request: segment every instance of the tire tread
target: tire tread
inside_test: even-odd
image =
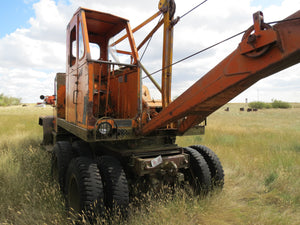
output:
[[[115,158],[111,156],[104,155],[98,158],[98,166],[104,183],[105,201],[106,206],[110,209],[118,209],[122,211],[126,210],[129,204],[129,192],[127,179],[124,171],[120,162]]]
[[[194,177],[192,182],[196,193],[198,194],[203,193],[203,194],[207,194],[211,187],[211,174],[208,166],[206,161],[205,160],[198,151],[188,147],[186,147],[185,150],[190,156],[190,167],[192,174],[193,172]]]
[[[205,146],[201,145],[196,145],[192,146],[189,146],[199,152],[204,158],[206,161],[209,167],[211,174],[212,179],[212,183],[213,187],[218,187],[223,188],[224,184],[224,171],[221,163],[218,157],[212,150]]]

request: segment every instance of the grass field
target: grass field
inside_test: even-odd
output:
[[[175,195],[165,193],[155,194],[151,193],[147,194],[139,205],[131,207],[129,218],[125,221],[121,221],[116,217],[112,219],[111,224],[235,224],[289,224],[296,225],[300,223],[300,104],[293,104],[293,108],[287,109],[268,109],[255,112],[239,112],[240,104],[228,104],[209,117],[205,136],[182,137],[178,138],[177,143],[183,146],[198,144],[206,145],[215,151],[223,164],[225,172],[225,186],[221,192],[217,191],[203,199],[194,197],[182,190],[178,190]],[[43,108],[15,106],[11,107],[0,107],[0,224],[73,224],[72,220],[67,218],[62,197],[58,190],[57,185],[53,183],[50,177],[50,154],[41,149],[42,129],[37,124],[39,115],[48,115],[52,113],[52,107]],[[230,107],[230,112],[224,111],[224,107]]]

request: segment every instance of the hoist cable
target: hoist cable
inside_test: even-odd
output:
[[[140,61],[142,61],[142,59],[148,47],[153,36],[153,34],[149,39],[143,52],[140,58]]]
[[[269,25],[277,23],[289,22],[290,21],[299,20],[300,18],[300,17],[295,17],[297,18],[285,19],[277,21],[270,22],[266,23]]]
[[[225,39],[210,46],[194,53],[173,63],[171,65],[165,66],[165,67],[151,73],[150,75],[153,75],[170,67],[186,60],[194,56],[199,54],[212,48],[227,41],[236,37],[244,33],[247,30],[240,32],[230,37]],[[141,79],[147,78],[147,76],[146,76]]]
[[[203,1],[188,11],[181,16],[180,15],[180,19],[187,15],[197,8],[209,0],[205,0]],[[149,39],[145,48],[140,58],[140,62],[141,61],[149,45],[149,43],[150,43],[153,36],[153,33],[152,35]],[[158,23],[159,23],[162,17],[163,16],[161,16]]]
[[[149,39],[143,52],[140,58],[140,62],[141,61],[149,45],[154,34],[154,32]],[[162,14],[161,16],[157,24],[159,24],[162,18]]]
[[[204,0],[204,1],[200,3],[194,7],[190,10],[185,13],[181,16],[180,15],[180,20],[182,18],[197,8],[209,0]]]
[[[188,59],[199,54],[208,50],[231,39],[232,39],[246,32],[248,30],[244,30],[244,31],[238,33],[221,41],[214,44],[208,47],[194,53],[173,63],[171,65],[165,66],[165,67],[155,71],[150,74],[151,76],[170,67],[175,65]],[[270,25],[271,24],[287,22],[295,20],[300,20],[300,17],[296,17],[298,18],[286,19],[278,21],[275,21],[267,23],[268,24]],[[141,79],[144,79],[148,77],[149,76],[145,76]]]

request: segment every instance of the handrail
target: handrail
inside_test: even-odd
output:
[[[89,59],[86,61],[91,62],[95,62],[99,63],[108,64],[122,66],[133,67],[137,67],[137,65],[133,64],[120,63],[116,62],[109,61],[99,60],[95,60]]]

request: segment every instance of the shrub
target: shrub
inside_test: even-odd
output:
[[[259,101],[250,102],[249,104],[248,104],[250,108],[264,109],[265,107],[265,109],[274,108],[291,108],[291,104],[287,102],[285,102],[278,100],[272,100],[272,103],[267,103]]]
[[[10,97],[6,96],[2,93],[0,95],[0,106],[7,106],[16,105],[20,105],[21,102],[21,98]]]
[[[252,108],[261,109],[266,108],[270,108],[272,107],[270,103],[267,103],[259,101],[257,101],[249,103],[249,107]]]
[[[287,102],[285,102],[278,100],[273,100],[271,104],[272,104],[272,108],[291,108],[291,104]]]

